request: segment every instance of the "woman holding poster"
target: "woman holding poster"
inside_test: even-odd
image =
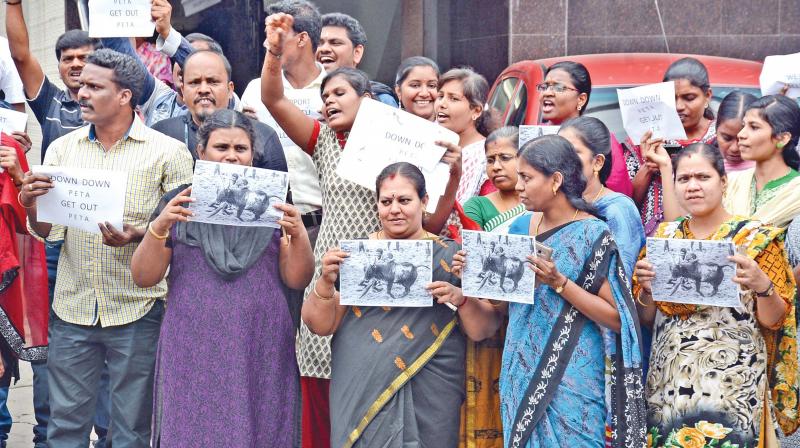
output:
[[[721,152],[713,146],[699,143],[688,146],[675,159],[675,179],[678,201],[689,216],[659,226],[655,236],[662,238],[732,241],[741,251],[730,258],[737,266],[733,281],[742,287],[741,308],[685,304],[653,301],[650,287],[653,278],[670,272],[654,272],[645,255],[636,263],[634,292],[640,305],[639,310],[643,325],[653,326],[653,343],[646,389],[648,425],[648,440],[654,447],[669,446],[691,440],[694,446],[776,446],[775,427],[780,426],[785,434],[792,434],[798,427],[798,391],[795,305],[795,283],[783,249],[783,231],[743,217],[730,215],[721,204],[727,181]]]
[[[339,68],[327,74],[321,85],[324,123],[308,117],[285,96],[282,75],[282,58],[286,41],[292,38],[294,19],[289,15],[280,13],[268,16],[266,27],[268,49],[261,74],[262,101],[280,126],[292,141],[311,156],[319,174],[324,214],[314,252],[316,263],[313,284],[321,273],[321,260],[326,250],[337,245],[339,240],[358,238],[378,230],[379,224],[373,191],[342,178],[336,172],[346,142],[363,99],[372,97],[368,76],[361,71],[349,68]],[[298,358],[304,392],[304,412],[324,413],[328,408],[328,379],[331,373],[329,339],[312,335],[304,325],[300,330]],[[453,144],[441,143],[448,149],[441,160],[450,166],[450,175],[445,193],[438,202],[437,209],[426,221],[426,229],[439,234],[451,212],[461,177],[461,148]],[[303,434],[307,437],[319,437],[314,434]],[[327,428],[319,428],[319,432],[324,432]],[[306,296],[312,291],[307,287]],[[324,415],[317,420],[326,420]]]
[[[433,240],[432,282],[426,287],[435,300],[433,307],[364,307],[339,305],[339,266],[349,254],[333,247],[322,256],[322,273],[311,286],[302,310],[303,320],[316,335],[333,335],[330,397],[331,407],[331,447],[394,447],[407,446],[455,448],[459,441],[460,406],[464,398],[464,331],[468,331],[470,322],[462,319],[473,313],[478,300],[463,297],[459,280],[451,271],[450,263],[459,247],[454,241],[427,232],[423,227],[423,214],[428,198],[425,188],[425,180],[420,170],[409,163],[401,162],[388,165],[376,179],[379,230],[360,236],[375,240]]]
[[[800,175],[796,170],[800,164],[800,158],[797,151],[798,137],[800,137],[800,106],[794,101],[782,95],[769,95],[751,103],[744,116],[744,126],[738,134],[738,143],[743,159],[755,162],[755,167],[730,176],[730,184],[724,200],[725,207],[730,213],[753,217],[766,224],[785,228],[800,212]]]
[[[505,324],[500,329],[492,336],[479,342],[467,340],[466,365],[467,384],[462,426],[463,446],[480,448],[503,447],[499,392],[492,385],[499,383],[503,346],[505,338]],[[494,131],[485,139],[486,173],[496,190],[485,196],[473,196],[464,205],[464,213],[485,231],[506,234],[516,218],[527,210],[520,201],[516,186],[518,180],[517,167],[519,132],[517,127],[507,126]]]
[[[242,227],[192,222],[189,208],[191,187],[183,186],[165,195],[132,259],[131,271],[137,286],[148,287],[159,282],[169,269],[169,297],[160,335],[155,385],[153,446],[168,447],[234,446],[239,447],[292,446],[299,434],[300,387],[296,361],[295,342],[299,303],[290,303],[286,288],[303,289],[312,277],[313,258],[310,241],[296,208],[286,204],[275,205],[285,214],[278,222],[287,236],[271,227]],[[237,112],[221,108],[206,119],[198,132],[198,153],[201,160],[252,166],[254,129],[251,120]],[[268,154],[266,168],[273,169],[283,157],[283,152]]]
[[[619,254],[607,225],[595,217],[596,209],[583,198],[586,185],[580,160],[571,144],[561,136],[546,135],[524,145],[518,164],[520,198],[528,210],[539,212],[534,220],[533,214],[524,214],[511,225],[510,233],[535,236],[537,240],[553,249],[552,259],[528,257],[536,276],[535,305],[508,303],[507,309],[509,317],[500,380],[501,408],[505,446],[539,448],[561,446],[580,448],[607,445],[620,448],[644,445],[644,403],[642,399],[640,339],[636,311],[622,270]],[[496,307],[487,301],[477,301],[471,323],[483,322],[485,329],[491,330],[501,323],[503,307]],[[467,335],[477,340],[486,335],[465,327]],[[453,267],[460,271],[463,258],[459,253]]]
[[[716,135],[713,111],[710,107],[712,92],[706,67],[699,61],[693,58],[687,57],[673,62],[666,71],[663,82],[673,81],[675,85],[675,95],[677,112],[687,136],[687,140],[675,140],[651,139],[651,133],[646,133],[638,146],[629,141],[625,156],[629,175],[632,180],[634,201],[638,205],[646,234],[651,236],[662,221],[676,219],[683,214],[676,202],[670,185],[662,184],[662,179],[672,178],[672,164],[668,147],[673,152],[696,142],[712,143]]]

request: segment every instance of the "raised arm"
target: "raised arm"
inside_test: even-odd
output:
[[[24,19],[21,2],[16,3],[6,4],[6,32],[9,43],[9,47],[11,55],[23,84],[25,94],[28,98],[32,98],[36,96],[44,80],[44,73],[40,64],[30,51],[28,31]]]
[[[151,13],[151,17],[159,35],[157,39],[156,48],[180,66],[183,67],[185,60],[194,50],[190,43],[177,31],[171,25],[171,19],[172,7],[168,0],[152,0]]]
[[[286,36],[292,28],[293,19],[290,15],[279,13],[266,18],[267,51],[261,74],[261,97],[262,101],[278,124],[292,141],[309,154],[313,152],[313,148],[308,147],[314,130],[315,120],[308,117],[285,96],[281,70],[281,60]]]

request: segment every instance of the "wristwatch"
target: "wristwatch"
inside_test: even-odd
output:
[[[774,284],[770,282],[770,286],[765,291],[761,292],[755,292],[757,297],[769,297],[773,295],[775,288]]]
[[[564,290],[566,286],[570,279],[565,276],[565,280],[563,284],[562,285],[555,288],[555,292],[560,295]]]

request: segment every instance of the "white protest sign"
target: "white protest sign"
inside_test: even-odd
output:
[[[796,98],[800,97],[800,52],[795,54],[766,56],[759,79],[762,95],[766,95],[779,94],[784,87],[789,86],[789,89],[786,95],[792,98]]]
[[[128,173],[114,171],[52,166],[33,166],[33,173],[49,175],[54,187],[46,194],[37,198],[37,216],[39,221],[73,227],[94,233],[101,233],[97,224],[108,222],[118,230],[122,231]]]
[[[15,131],[24,132],[27,122],[27,114],[15,111],[10,109],[0,108],[0,131],[9,134]]]
[[[202,11],[208,8],[217,4],[221,3],[222,0],[182,0],[182,4],[184,12],[184,16],[187,17]]]
[[[343,178],[374,191],[376,176],[387,166],[396,162],[407,162],[419,167],[425,176],[427,189],[430,197],[428,209],[435,208],[439,198],[445,191],[448,176],[447,165],[439,163],[446,150],[443,146],[436,145],[434,141],[445,141],[457,144],[459,139],[457,134],[435,123],[372,99],[363,99],[337,168],[337,174]]]
[[[677,139],[687,139],[686,134],[676,110],[674,81],[653,84],[627,89],[617,89],[623,124],[625,130],[634,143],[640,142],[644,134],[648,131],[653,131],[652,138]]]
[[[519,127],[519,147],[522,148],[527,142],[544,135],[554,135],[558,133],[560,126],[542,125],[523,125]]]
[[[89,0],[89,35],[94,38],[115,37],[149,37],[153,35],[155,26],[151,19],[151,0]]]

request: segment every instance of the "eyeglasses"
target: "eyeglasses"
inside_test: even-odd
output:
[[[560,83],[549,84],[545,83],[541,83],[536,86],[537,91],[541,93],[545,93],[548,89],[552,89],[554,93],[560,94],[570,90],[578,92],[579,90],[565,85]]]

